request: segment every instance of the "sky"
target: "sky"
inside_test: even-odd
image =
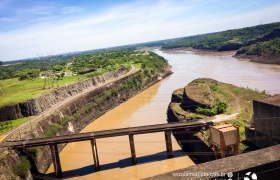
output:
[[[0,0],[0,61],[7,61],[35,57],[38,55],[49,55],[117,46],[186,36],[239,28],[264,24],[280,21],[280,0],[167,0]]]

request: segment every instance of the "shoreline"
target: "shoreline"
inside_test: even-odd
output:
[[[175,48],[171,49],[160,49],[160,51],[166,52],[170,52],[187,51],[192,52],[197,54],[208,53],[217,55],[230,55],[235,58],[241,61],[247,61],[255,63],[264,64],[276,65],[279,66],[280,64],[280,59],[276,58],[273,58],[265,56],[244,55],[236,55],[237,50],[226,51],[222,51],[203,49],[185,48]]]
[[[143,88],[136,90],[130,94],[129,94],[127,99],[125,101],[116,103],[111,107],[107,109],[104,109],[102,113],[93,118],[83,126],[79,127],[79,131],[75,133],[81,133],[83,130],[97,119],[104,115],[106,113],[112,110],[117,107],[123,103],[124,103],[135,96],[149,88],[157,83],[158,83],[168,77],[173,74],[173,71],[169,70],[170,71],[164,71],[161,75],[159,74],[155,76],[162,77],[160,78],[152,78],[152,81],[144,85]],[[50,169],[53,162],[51,161],[52,162],[45,167],[42,172],[45,176],[49,176],[50,174],[49,172],[48,174],[49,167]],[[60,148],[59,147],[59,152],[61,152],[68,144],[67,142],[66,144],[62,144]],[[77,126],[74,121],[72,125]],[[167,66],[170,66],[168,63]],[[101,106],[103,105],[99,105],[97,106]],[[130,75],[133,76],[133,74]],[[80,121],[82,120],[80,119],[79,119]]]
[[[124,96],[123,98],[113,97],[109,100],[112,103],[100,103],[91,109],[91,111],[72,121],[71,122],[75,128],[75,132],[79,133],[87,126],[98,118],[124,102],[123,100],[127,101],[129,99],[140,93],[145,90],[169,76],[174,73],[167,67],[163,72],[152,77],[147,83],[143,84],[141,88],[133,90],[129,89],[119,93]],[[36,157],[30,156],[31,161],[32,161],[37,169],[38,173],[45,174],[51,165],[52,161],[50,153],[48,147],[42,147],[40,151],[36,153]],[[44,121],[47,123],[42,123],[38,126],[32,127],[35,134],[39,134],[43,128],[44,130],[48,126],[50,122],[57,123],[61,113],[56,113],[58,114],[53,114],[49,116],[45,116]],[[71,112],[67,113],[69,110],[67,107],[77,106],[79,108],[80,101],[85,102],[81,99],[86,98],[87,100],[89,96],[95,96],[100,92],[97,92],[92,94],[84,95],[81,97],[79,102],[74,101],[68,102],[68,104],[66,108],[66,106],[61,107],[59,110],[65,116],[71,116],[76,115]],[[115,82],[109,85],[105,86],[96,91],[106,91],[110,86],[114,86],[114,84],[118,84],[125,79],[134,75],[135,74],[139,74],[140,70],[132,73],[125,77],[123,77]],[[2,161],[8,168],[14,166],[14,163],[10,163],[8,160],[14,156],[7,152],[8,148],[3,148],[1,152],[3,151],[9,154]],[[56,135],[62,135],[62,134],[66,135],[71,133],[69,130],[69,124],[65,123],[62,128],[62,129],[57,132]],[[59,153],[67,144],[59,144],[58,148]],[[169,64],[166,65],[169,67]]]
[[[280,59],[276,58],[269,57],[265,56],[261,56],[249,55],[234,55],[233,57],[239,60],[247,60],[251,62],[263,64],[279,65],[280,65]]]
[[[159,49],[160,51],[167,52],[172,52],[170,53],[174,52],[183,51],[192,52],[197,54],[210,53],[208,54],[219,55],[229,55],[234,56],[237,51],[236,50],[226,51],[221,51],[206,49],[202,49],[186,48],[176,48],[172,49]]]

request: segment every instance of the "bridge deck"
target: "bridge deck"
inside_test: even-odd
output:
[[[45,138],[28,139],[24,140],[12,141],[6,141],[1,144],[0,147],[7,147],[16,148],[40,146],[54,144],[67,143],[72,142],[83,141],[93,139],[104,138],[134,134],[141,134],[148,133],[159,132],[167,130],[196,127],[201,127],[207,125],[206,123],[200,122],[184,122],[182,123],[171,123],[152,125],[143,126],[126,128],[107,130],[84,133],[75,134],[58,136]]]

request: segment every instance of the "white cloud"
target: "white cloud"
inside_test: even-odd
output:
[[[280,7],[276,6],[255,12],[250,12],[232,17],[226,14],[222,16],[220,13],[212,14],[203,13],[201,7],[209,6],[203,1],[196,3],[169,1],[159,1],[153,4],[151,3],[146,4],[141,1],[139,2],[113,7],[100,13],[91,14],[81,17],[74,17],[64,20],[60,19],[54,20],[53,17],[41,17],[46,19],[45,20],[27,28],[7,32],[0,34],[0,59],[7,60],[23,58],[36,56],[36,52],[45,54],[48,52],[59,53],[99,48],[120,45],[164,39],[216,31],[253,25],[260,21],[267,23],[274,21],[280,21],[278,16]],[[59,10],[60,13],[73,13],[82,9],[78,7],[66,7]],[[33,11],[38,13],[38,9]]]

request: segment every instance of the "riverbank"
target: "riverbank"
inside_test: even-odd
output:
[[[180,51],[187,51],[192,52],[198,54],[203,54],[205,53],[215,55],[220,55],[224,56],[225,55],[229,55],[239,60],[244,61],[248,61],[256,63],[265,64],[271,64],[276,66],[280,65],[280,59],[268,56],[259,56],[255,55],[237,54],[237,50],[227,51],[222,51],[203,49],[185,48],[176,48],[172,49],[160,49],[164,52],[170,53],[174,53]]]
[[[272,56],[266,56],[260,55],[262,56],[253,55],[239,54],[241,55],[236,54],[232,57],[234,57],[241,60],[249,60],[251,62],[266,64],[278,65],[279,67],[280,63],[280,58],[270,57]]]
[[[116,174],[118,179],[141,179],[189,166],[194,164],[186,154],[180,148],[173,136],[172,137],[172,145],[174,153],[174,158],[167,158],[166,153],[166,147],[164,135],[163,133],[153,133],[151,134],[135,135],[134,138],[137,161],[137,165],[131,164],[131,154],[127,136],[122,136],[115,138],[98,139],[97,144],[100,166],[101,171],[94,171],[93,162],[91,151],[91,147],[89,142],[81,142],[68,144],[60,154],[63,172],[65,172],[65,178],[76,179],[93,179],[97,178],[102,179],[116,179]],[[89,132],[101,130],[140,126],[166,123],[166,107],[165,102],[162,101],[162,95],[157,94],[164,89],[167,89],[162,87],[174,74],[153,85],[105,114],[86,127],[82,132]],[[53,168],[51,166],[47,173],[53,173]],[[157,172],[153,170],[157,168]]]
[[[143,71],[137,71],[125,77],[114,82],[107,83],[107,86],[100,87],[93,91],[80,96],[74,101],[70,101],[61,107],[57,108],[55,112],[51,115],[44,117],[42,122],[36,127],[31,127],[31,131],[20,134],[11,138],[16,140],[20,135],[20,138],[31,138],[44,136],[55,129],[52,128],[58,127],[53,135],[64,135],[72,133],[77,133],[88,124],[125,101],[151,86],[172,73],[169,68],[164,68],[163,72],[159,74],[155,74],[153,77],[145,79],[142,84],[123,89],[123,85],[129,82],[130,84],[137,81],[143,75]],[[51,163],[51,156],[48,147],[44,147],[40,148],[30,148],[20,152],[21,155],[27,155],[29,160],[35,169],[32,173],[45,172]],[[15,157],[15,162],[5,161],[1,161],[8,167],[13,167],[13,164],[17,161],[18,157]],[[59,145],[59,151],[63,149],[66,144]],[[8,178],[12,176],[6,174]]]

